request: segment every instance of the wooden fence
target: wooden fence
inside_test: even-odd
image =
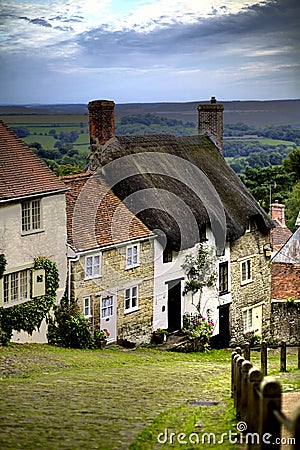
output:
[[[287,418],[282,411],[282,396],[280,383],[274,378],[269,377],[265,378],[263,373],[260,369],[253,366],[250,361],[241,355],[241,348],[237,348],[232,354],[232,378],[231,382],[232,394],[237,417],[240,421],[238,424],[238,430],[243,433],[243,441],[250,450],[264,450],[268,449],[279,450],[282,444],[289,448],[300,450],[300,404],[295,410],[292,418]],[[291,438],[281,438],[281,428],[282,425],[290,432]]]
[[[300,345],[292,345],[286,344],[283,340],[279,346],[268,346],[266,342],[263,341],[259,347],[253,347],[251,348],[250,344],[245,345],[243,349],[244,356],[249,362],[251,358],[251,350],[259,350],[261,355],[261,370],[263,375],[267,375],[268,368],[267,359],[268,352],[268,348],[280,348],[280,371],[285,372],[287,366],[286,362],[287,358],[287,348],[298,348],[298,369],[300,369]]]

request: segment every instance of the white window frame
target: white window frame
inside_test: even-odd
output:
[[[86,255],[85,258],[85,279],[89,279],[100,278],[102,275],[101,267],[102,263],[102,256],[101,252],[93,255]]]
[[[21,220],[22,234],[29,234],[42,231],[42,204],[41,199],[36,199],[25,201],[21,203]]]
[[[254,305],[250,307],[243,308],[242,312],[243,324],[243,332],[246,333],[252,331],[253,331],[259,334],[261,333],[262,311],[263,302]]]
[[[131,286],[133,287],[126,288],[124,291],[124,314],[127,314],[138,310],[139,309],[138,302],[138,286]]]
[[[5,307],[23,303],[31,300],[32,269],[24,269],[21,270],[4,274],[3,280],[1,280],[3,283],[2,287],[3,291],[3,306]]]
[[[91,310],[91,300],[90,296],[87,296],[83,298],[83,314],[85,318],[90,318],[92,317]],[[87,300],[87,304],[86,302]]]
[[[101,298],[101,302],[100,319],[105,319],[113,316],[114,300],[113,295],[108,295],[106,296]],[[106,302],[104,306],[104,301]]]
[[[138,243],[130,245],[129,244],[126,248],[126,269],[129,269],[137,267],[140,265],[140,244]]]
[[[253,281],[252,274],[252,269],[253,271],[252,264],[252,258],[248,258],[241,261],[240,262],[240,275],[241,285],[245,285],[252,282]],[[245,270],[244,268],[245,266]]]

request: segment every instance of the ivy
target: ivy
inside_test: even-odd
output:
[[[34,269],[45,269],[45,295],[36,298],[27,302],[7,308],[0,307],[0,343],[7,345],[11,339],[13,330],[20,331],[22,330],[32,335],[33,331],[38,330],[44,318],[46,318],[49,312],[55,303],[56,299],[56,291],[59,285],[59,274],[56,264],[48,259],[43,257],[35,258]]]
[[[0,254],[0,280],[3,276],[5,271],[5,269],[7,262],[4,254]]]

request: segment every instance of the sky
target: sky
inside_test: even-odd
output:
[[[86,0],[0,0],[0,104],[67,103],[86,103],[95,99],[108,99],[120,103],[169,102],[182,102],[208,100],[213,94],[219,100],[267,100],[300,98],[300,34],[299,30],[300,0]]]

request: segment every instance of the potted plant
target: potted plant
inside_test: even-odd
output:
[[[97,328],[94,332],[94,336],[95,344],[96,347],[101,349],[105,348],[105,347],[107,343],[107,339],[110,335],[109,331],[106,328],[102,330],[98,329]]]
[[[160,328],[159,328],[153,332],[153,336],[152,336],[154,344],[161,344],[165,341],[168,334],[167,330]]]

